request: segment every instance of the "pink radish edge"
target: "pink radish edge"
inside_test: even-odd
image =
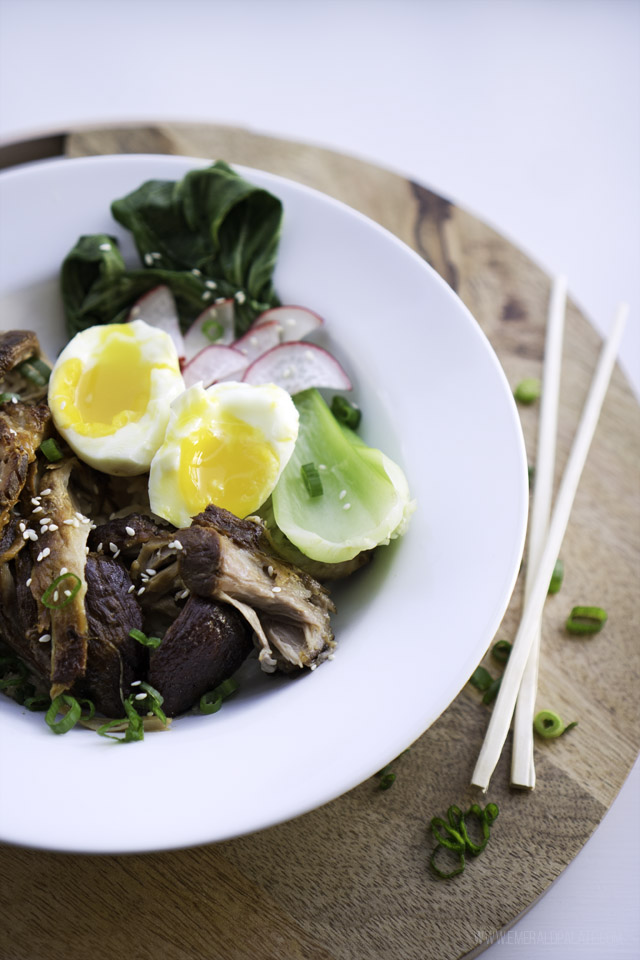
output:
[[[311,343],[291,342],[277,345],[252,362],[244,372],[243,381],[252,384],[274,383],[293,394],[312,387],[324,387],[342,390],[352,390],[352,385],[346,372],[336,359],[323,348]]]

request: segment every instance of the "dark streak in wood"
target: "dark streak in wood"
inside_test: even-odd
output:
[[[453,290],[457,292],[459,283],[459,274],[458,269],[450,255],[445,229],[445,224],[451,219],[453,206],[449,201],[435,194],[417,183],[410,181],[410,186],[417,203],[417,215],[413,231],[414,246],[423,258],[440,273]]]
[[[527,319],[528,314],[526,309],[520,301],[514,297],[510,297],[504,304],[502,311],[501,318],[506,321],[518,321]]]

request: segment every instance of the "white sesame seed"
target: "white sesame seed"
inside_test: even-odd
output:
[[[272,565],[269,565],[267,569],[267,573],[269,577],[272,577],[274,573],[274,569]]]
[[[149,582],[149,578],[147,574],[143,573],[139,575],[142,583],[146,584]]]
[[[42,489],[40,497],[41,496],[46,496],[51,494],[52,493],[52,489],[51,488],[47,488],[43,490]]]
[[[334,654],[332,653],[327,656],[328,661],[329,660],[334,660]]]
[[[145,573],[150,577],[151,577],[155,576],[157,572],[155,569],[151,568],[146,568]]]
[[[44,511],[42,506],[37,506],[33,509],[32,513],[35,514],[37,514]]]
[[[291,367],[287,367],[283,370],[283,374],[282,374],[284,378],[290,378],[292,375],[293,371]]]
[[[204,282],[206,286],[207,287],[212,290],[213,290],[217,289],[217,285],[216,281],[208,280]]]
[[[258,343],[258,338],[255,336],[251,336],[249,342],[252,346],[256,346]]]
[[[44,533],[48,532],[49,528],[46,524],[41,527],[40,532],[41,534]]]
[[[64,400],[60,402],[60,409],[63,410],[65,409],[66,405],[66,401]]]
[[[116,559],[120,554],[120,549],[118,548],[116,552],[113,555],[113,559]],[[87,552],[89,552],[88,546],[87,548]]]
[[[10,426],[9,431],[12,435],[17,436],[17,432],[12,428]]]
[[[74,517],[72,520],[72,524],[74,527],[75,528],[79,528],[80,524],[77,518]]]
[[[140,596],[145,592],[145,587],[141,587],[137,592],[137,595]]]
[[[109,547],[110,551],[114,554],[118,552],[118,548],[116,544],[112,542],[109,542]]]
[[[152,254],[147,252],[144,256],[144,260],[145,264],[149,266],[153,265],[153,263],[154,259]]]
[[[141,684],[141,680],[136,680],[131,682],[130,686],[135,687],[133,686],[138,686]]]
[[[103,544],[101,541],[98,545],[97,550],[98,553],[102,553],[103,548]]]
[[[339,494],[339,498],[341,501],[345,497],[347,493],[346,489],[342,489]]]
[[[44,553],[41,551],[38,555],[36,561],[37,562],[41,562],[44,557]]]
[[[59,591],[57,590],[55,590],[53,596],[53,600],[56,604],[59,598]]]
[[[343,507],[344,510],[348,510],[351,509],[351,505],[350,503],[346,503]]]
[[[184,549],[182,544],[180,540],[176,540],[169,542],[168,547],[170,549],[182,550]]]
[[[25,585],[26,587],[30,587],[30,586],[32,582],[32,578],[31,577],[27,579]]]
[[[86,519],[82,513],[78,511],[75,511],[75,516],[79,521],[83,521]]]
[[[128,536],[133,537],[135,536],[135,529],[129,526],[128,526],[126,527],[125,528],[125,532],[126,532]]]
[[[327,468],[328,467],[324,464],[318,464],[318,469],[321,470],[326,470]]]
[[[104,251],[110,251],[111,249],[111,244],[109,243],[103,243],[99,245],[99,250]]]
[[[133,583],[129,588],[127,592],[130,594],[135,590],[135,586]]]
[[[188,588],[184,590],[178,595],[179,600],[180,599],[185,599],[189,596],[190,592],[191,591]]]
[[[38,506],[40,503],[41,498],[40,496],[36,496],[36,497],[31,498],[31,502],[34,506]]]
[[[63,522],[64,525],[72,525],[74,524],[74,520],[72,519],[67,519],[63,520]]]
[[[90,525],[90,530],[94,530],[98,527],[97,526],[95,523],[91,522]]]
[[[18,402],[18,400],[16,396],[14,396],[11,398],[11,402],[14,404],[17,404]]]
[[[274,586],[273,588],[272,586],[272,593],[280,593],[282,588],[278,586]]]
[[[45,558],[49,556],[51,552],[49,547],[45,547],[42,552],[42,553]]]
[[[235,297],[236,301],[240,304],[243,304],[246,300],[246,294],[241,290],[240,290],[236,292]]]
[[[310,666],[310,670],[313,671],[317,668],[317,664],[316,663],[312,663]]]
[[[64,595],[68,597],[69,597],[72,595],[72,591],[70,590],[64,590]]]
[[[49,531],[54,531],[58,529],[58,525],[56,524],[49,524]]]
[[[26,540],[30,538],[31,531],[29,530],[24,530],[23,533],[23,539]]]
[[[41,525],[45,524],[49,524],[51,522],[51,518],[49,517],[44,517],[46,518],[41,518],[39,521]]]
[[[135,697],[136,700],[141,700],[146,698],[147,697],[147,693],[145,692],[141,692],[143,693],[136,694]]]
[[[196,276],[201,276],[201,272],[199,269],[195,268],[194,267],[191,271],[192,274]]]
[[[35,530],[31,529],[30,529],[26,531],[25,531],[28,535],[30,539],[34,542],[38,540],[38,535]]]
[[[85,554],[88,555],[90,551],[89,548],[88,544],[86,547],[85,545]]]
[[[210,291],[211,290],[204,290],[201,296],[201,299],[205,301],[210,299],[212,295]]]
[[[225,302],[226,298],[224,297],[219,297],[214,300],[215,304],[220,304]]]
[[[43,635],[39,637],[39,642],[44,643],[48,642],[52,639],[50,634],[43,634]]]
[[[24,532],[26,528],[26,524],[24,522],[20,522],[19,524],[19,528],[20,532]]]
[[[61,567],[59,575],[62,576],[63,576],[68,573],[68,570],[65,566]]]

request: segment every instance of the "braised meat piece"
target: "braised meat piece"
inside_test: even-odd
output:
[[[150,656],[149,681],[164,697],[163,709],[168,716],[174,716],[187,710],[196,703],[205,692],[211,690],[230,677],[241,665],[253,648],[251,631],[243,617],[231,607],[192,595],[165,635],[161,644]]]
[[[29,466],[35,459],[37,451],[44,437],[50,417],[49,408],[45,403],[34,406],[20,402],[7,402],[0,405],[0,532],[9,521],[11,511],[17,502],[27,479]]]
[[[40,347],[37,336],[33,331],[21,330],[12,330],[0,332],[0,379],[27,359],[40,354]]]
[[[183,548],[178,553],[179,572],[186,588],[201,596],[208,596],[234,606],[252,626],[260,652],[259,659],[263,669],[271,673],[277,666],[283,669],[313,667],[328,656],[335,646],[329,615],[335,609],[326,589],[314,579],[271,554],[261,524],[255,520],[240,520],[228,512],[214,506],[208,506],[205,511],[194,518],[191,527],[177,532],[175,536]]]
[[[128,695],[131,681],[145,676],[147,664],[147,651],[142,645],[129,636],[131,629],[142,629],[142,615],[138,604],[130,592],[131,581],[123,565],[111,557],[89,554],[86,559],[85,574],[87,586],[85,605],[87,621],[88,645],[87,665],[83,678],[76,683],[73,692],[91,698],[97,710],[113,718],[123,714],[122,699]]]

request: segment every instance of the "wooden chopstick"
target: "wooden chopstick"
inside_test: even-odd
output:
[[[559,396],[567,286],[566,276],[558,276],[553,281],[549,306],[543,370],[540,418],[535,466],[535,476],[529,530],[528,555],[524,593],[525,607],[531,594],[535,573],[540,561],[548,531],[553,489]],[[515,710],[511,778],[511,785],[531,789],[535,788],[535,770],[533,746],[533,726],[538,678],[539,653],[541,634],[541,619],[536,628],[519,691]]]
[[[543,552],[535,574],[529,598],[509,657],[484,741],[470,783],[486,791],[508,734],[519,689],[533,640],[540,620],[550,581],[566,529],[580,479],[612,373],[628,312],[628,304],[619,304],[609,336],[602,349],[560,487]]]

